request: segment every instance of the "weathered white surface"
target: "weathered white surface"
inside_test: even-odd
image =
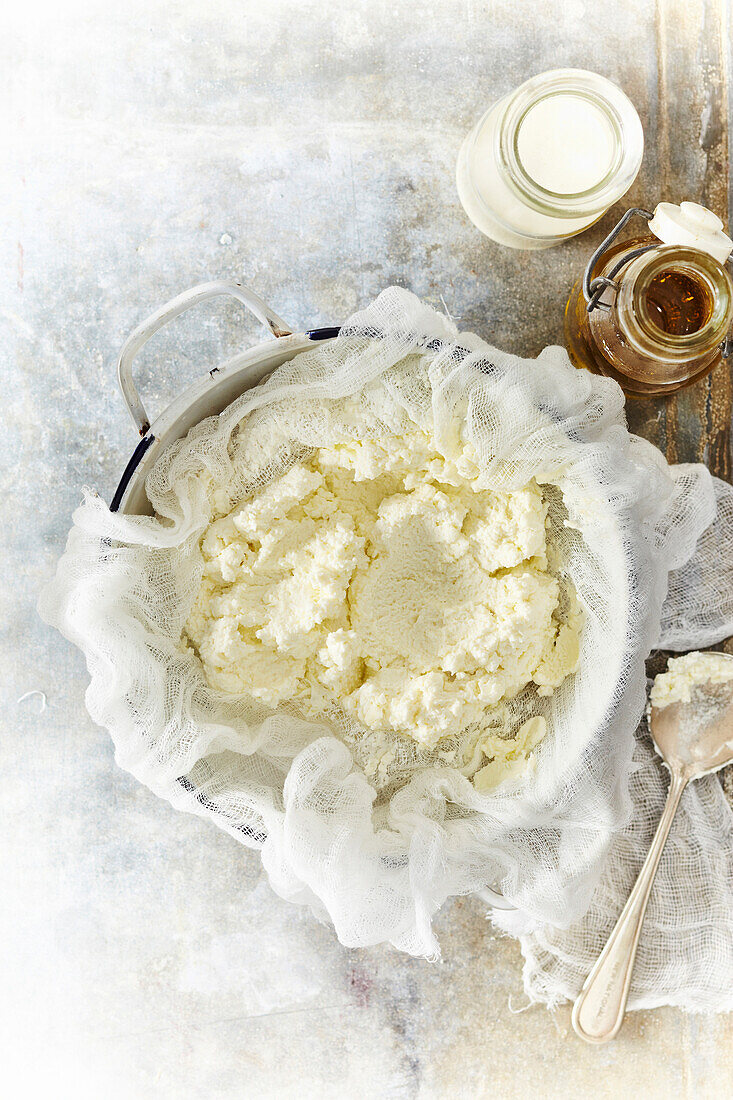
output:
[[[0,72],[12,95],[2,118],[1,325],[6,445],[2,467],[3,605],[2,870],[0,1036],[3,1093],[20,1096],[141,1098],[332,1097],[718,1096],[732,1091],[729,1023],[664,1011],[633,1016],[613,1046],[588,1049],[568,1033],[568,1013],[510,1012],[521,1004],[521,958],[514,944],[491,936],[478,902],[457,901],[439,919],[445,962],[432,966],[383,949],[349,952],[309,916],[278,901],[264,882],[257,857],[202,822],[176,813],[115,767],[108,738],[85,716],[83,661],[34,616],[36,592],[59,552],[83,483],[109,497],[136,439],[114,384],[114,356],[128,330],[160,302],[200,279],[230,276],[249,283],[297,328],[336,322],[392,281],[406,285],[495,342],[528,354],[560,338],[566,291],[603,228],[549,253],[507,253],[483,240],[461,212],[452,169],[461,137],[488,102],[532,73],[559,64],[590,66],[621,83],[639,107],[650,141],[634,200],[656,201],[657,59],[653,0],[480,5],[468,0],[345,0],[339,5],[281,0],[24,4],[21,3],[2,17]],[[154,412],[187,380],[261,334],[234,306],[210,306],[176,323],[141,360],[144,397]],[[694,179],[699,161],[674,147],[672,161],[679,178]],[[679,34],[699,34],[692,18]]]

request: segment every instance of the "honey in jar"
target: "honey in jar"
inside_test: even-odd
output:
[[[636,210],[647,218],[654,234],[617,243],[610,243],[628,216],[620,223],[592,259],[583,279],[575,285],[567,306],[565,320],[566,345],[574,364],[615,378],[628,395],[641,397],[671,393],[698,380],[719,364],[728,351],[728,336],[733,320],[733,284],[725,263],[733,243],[722,231],[722,224],[715,215],[694,203],[684,203],[679,207],[661,203],[654,216]]]

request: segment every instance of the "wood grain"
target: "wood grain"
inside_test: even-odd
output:
[[[657,0],[657,43],[659,196],[670,201],[697,200],[708,206],[730,227],[729,172],[730,77],[731,43],[726,0]],[[716,476],[733,481],[731,457],[731,418],[733,410],[733,364],[722,363],[706,378],[684,391],[666,398],[628,402],[627,413],[630,429],[661,447],[670,462],[704,462]],[[648,674],[654,675],[665,667],[667,654],[656,652],[647,664]],[[726,795],[733,806],[733,767],[728,767],[721,776]],[[720,647],[733,654],[733,638]]]
[[[718,0],[658,0],[656,16],[657,59],[657,151],[659,167],[659,199],[677,202],[687,199],[701,201],[729,223],[728,155],[729,145],[728,86],[729,46],[726,5]],[[703,461],[715,475],[731,481],[731,414],[733,407],[733,369],[724,362],[704,380],[672,397],[628,402],[627,412],[630,428],[659,446],[671,462]]]

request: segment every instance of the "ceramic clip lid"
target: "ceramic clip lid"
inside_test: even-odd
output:
[[[680,205],[664,202],[658,203],[648,227],[654,235],[665,244],[689,246],[712,256],[721,264],[725,264],[733,249],[733,241],[723,230],[723,222],[712,211],[695,202],[683,201]]]

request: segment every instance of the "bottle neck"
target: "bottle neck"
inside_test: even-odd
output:
[[[613,320],[624,341],[642,357],[672,364],[690,362],[715,352],[728,334],[733,320],[733,284],[727,270],[711,256],[691,248],[659,245],[631,260],[614,279],[618,288],[612,310]]]
[[[621,90],[604,78],[584,70],[558,69],[530,79],[504,100],[495,141],[495,158],[506,181],[524,205],[537,212],[560,220],[598,217],[626,191],[637,174],[643,150],[643,134],[636,110]]]

